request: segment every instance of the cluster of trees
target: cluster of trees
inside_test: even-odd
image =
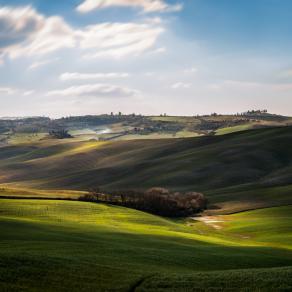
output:
[[[207,200],[203,194],[195,192],[171,192],[167,189],[163,188],[152,188],[144,192],[136,191],[124,191],[102,192],[98,189],[96,190],[92,190],[87,194],[80,197],[81,201],[97,202],[123,206],[139,210],[166,217],[184,217],[192,215],[207,209]]]
[[[68,130],[63,129],[60,129],[56,130],[51,130],[49,133],[49,135],[53,138],[57,139],[61,139],[72,138],[72,137],[68,132]]]
[[[265,109],[263,110],[249,110],[246,112],[239,114],[256,120],[278,121],[279,122],[285,121],[287,118],[287,117],[275,114],[271,114]]]
[[[201,123],[195,126],[194,130],[203,130],[208,131],[206,130],[213,131],[219,129],[219,128],[228,127],[244,124],[250,122],[250,119],[246,118],[241,118],[243,119],[238,119],[230,120],[232,119],[226,120],[212,120],[200,119]]]
[[[103,125],[105,125],[115,123],[121,123],[126,122],[124,123],[132,122],[130,123],[139,122],[144,119],[144,117],[140,115],[131,114],[129,115],[124,115],[120,112],[117,114],[111,113],[110,115],[106,114],[100,115],[96,115],[76,116],[66,117],[55,120],[54,121],[56,125],[66,128],[72,128],[93,127]]]
[[[124,134],[135,134],[139,133],[141,135],[146,135],[154,133],[162,132],[167,133],[175,133],[184,129],[184,125],[177,122],[163,121],[156,121],[149,119],[145,119],[143,120],[142,120],[137,123],[130,124],[128,125],[134,126],[134,130],[126,131],[128,132]]]
[[[256,114],[260,115],[262,114],[266,114],[269,112],[265,109],[263,110],[248,110],[248,111],[241,114],[245,115],[249,115],[252,114],[250,115]]]
[[[52,121],[48,118],[44,117],[34,117],[30,118],[20,118],[0,119],[0,133],[10,132],[15,133],[36,133],[44,131],[48,128],[48,126],[51,122]]]

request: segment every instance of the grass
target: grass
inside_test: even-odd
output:
[[[181,138],[185,138],[196,137],[200,136],[198,133],[185,130],[186,131],[180,131],[172,134],[170,133],[156,133],[144,135],[135,134],[137,135],[131,134],[127,135],[117,138],[117,140],[122,140],[120,141],[129,140],[157,140],[162,139]]]
[[[0,243],[0,291],[199,291],[292,291],[292,285],[292,182],[291,178],[292,164],[292,136],[291,127],[264,129],[246,131],[240,126],[220,130],[223,135],[182,139],[167,139],[103,142],[83,140],[88,132],[76,132],[77,137],[73,139],[56,140],[52,139],[43,140],[18,137],[13,145],[1,147],[0,156]],[[146,188],[159,185],[175,190],[192,190],[205,192],[212,208],[203,214],[209,217],[172,220],[121,207],[73,201],[62,201],[58,199],[76,199],[91,187],[98,186],[110,189]],[[192,118],[174,117],[160,117],[156,119],[190,123]],[[184,136],[192,134],[185,130],[178,135]],[[43,200],[30,200],[37,197]]]
[[[268,246],[272,246],[292,249],[292,228],[291,230],[292,222],[292,206],[282,206],[284,207],[271,208],[258,210],[247,212],[239,213],[234,215],[228,216],[223,216],[227,221],[226,225],[223,230],[229,234],[240,234],[246,238],[264,244]]]
[[[7,140],[8,144],[15,145],[21,144],[32,143],[39,141],[48,135],[47,133],[16,133],[18,134],[13,134],[8,136]]]
[[[121,137],[117,138],[117,140],[125,141],[132,140],[147,140],[152,139],[150,140],[168,139],[175,138],[175,133],[171,134],[167,133],[155,133],[151,134],[144,135],[136,134],[131,134],[125,135]]]
[[[282,128],[262,129],[238,132],[219,136],[190,138],[186,139],[170,139],[100,142],[96,141],[81,141],[77,139],[53,140],[45,140],[29,144],[2,147],[0,155],[0,183],[21,186],[30,189],[68,189],[84,191],[97,186],[108,189],[148,188],[155,186],[161,186],[176,190],[191,190],[203,192],[207,195],[211,203],[223,208],[223,212],[227,213],[255,208],[292,204],[291,192],[292,180],[289,174],[292,170],[292,137],[291,126]]]
[[[208,220],[193,224],[191,220],[188,223],[194,226],[204,234],[221,239],[226,239],[227,238],[231,241],[237,241],[244,242],[245,245],[251,245],[258,244],[262,246],[280,248],[292,250],[292,232],[291,228],[292,224],[292,206],[283,206],[281,207],[267,208],[227,215],[223,215],[206,217]]]
[[[211,227],[199,222],[190,225],[183,221],[173,221],[137,211],[120,207],[97,204],[67,201],[25,200],[17,200],[1,199],[0,204],[0,291],[77,291],[134,291],[137,285],[137,291],[160,291],[170,286],[175,292],[187,288],[191,291],[196,287],[204,288],[221,287],[232,284],[234,288],[255,287],[268,287],[269,279],[273,282],[274,287],[291,287],[290,279],[292,262],[291,241],[288,245],[284,236],[278,234],[279,229],[283,231],[288,228],[292,217],[292,207],[268,209],[259,213],[248,212],[236,215],[226,216],[226,230],[211,232]],[[284,220],[269,220],[267,226],[250,224],[257,218],[259,224],[264,216],[270,218],[276,215]],[[247,239],[237,237],[238,233],[249,234],[258,228],[262,232],[260,236]],[[259,269],[259,277],[251,280],[252,271],[235,271],[239,269],[255,269]],[[270,246],[264,240],[268,235],[272,238],[276,238]],[[262,270],[264,268],[276,268],[280,269]],[[223,270],[234,270],[231,274]]]
[[[68,190],[70,191],[62,190],[40,190],[29,188],[25,188],[22,186],[18,186],[20,187],[14,186],[12,187],[8,184],[4,184],[0,185],[0,198],[20,198],[18,199],[32,198],[37,199],[35,198],[44,199],[49,199],[76,200],[87,192]]]
[[[272,269],[235,270],[203,273],[195,273],[191,275],[177,276],[178,275],[156,276],[147,278],[135,291],[141,292],[145,291],[152,292],[172,291],[173,292],[198,291],[258,291],[291,291],[292,287],[292,268],[276,268]]]
[[[216,131],[216,135],[223,135],[233,133],[235,132],[247,130],[252,128],[253,125],[251,124],[248,124],[244,125],[239,125],[230,127],[222,128],[221,128]]]

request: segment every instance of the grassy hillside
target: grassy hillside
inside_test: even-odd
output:
[[[292,268],[275,268],[273,269],[261,269],[222,271],[218,272],[196,273],[185,276],[172,275],[168,276],[156,276],[148,278],[135,290],[141,292],[145,291],[150,292],[160,292],[164,291],[171,292],[200,291],[249,291],[290,291],[292,286]]]
[[[291,229],[292,223],[292,213],[291,215],[292,206],[284,206],[278,207],[268,208],[244,212],[230,215],[206,216],[197,218],[198,223],[194,224],[192,220],[188,220],[188,224],[197,228],[206,235],[223,239],[230,238],[237,239],[251,245],[255,242],[262,245],[272,247],[291,249],[292,245],[292,233]]]
[[[106,189],[146,188],[154,186],[162,186],[177,190],[192,190],[204,192],[210,200],[211,204],[215,204],[224,208],[224,212],[231,212],[262,207],[292,204],[292,180],[290,175],[292,168],[292,127],[253,130],[234,133],[226,135],[180,139],[146,140],[107,142],[88,141],[84,142],[69,139],[65,140],[47,140],[31,144],[23,144],[16,146],[9,146],[1,148],[0,175],[0,182],[2,183],[41,189],[86,190],[91,187],[100,186]]]
[[[80,191],[66,190],[39,190],[35,189],[25,188],[21,186],[16,187],[12,187],[8,184],[9,185],[1,185],[0,188],[0,198],[8,198],[15,199],[13,198],[26,199],[41,199],[60,200],[58,199],[67,200],[77,200],[83,195],[87,193],[87,192]]]
[[[216,131],[216,135],[223,135],[232,133],[241,131],[248,130],[253,128],[253,125],[247,124],[242,125],[229,127],[221,128]]]
[[[116,291],[163,291],[167,287],[177,291],[193,290],[197,287],[207,289],[218,289],[228,286],[237,290],[260,288],[282,288],[291,289],[292,244],[287,240],[291,235],[292,207],[269,209],[224,217],[225,222],[220,230],[202,222],[185,222],[169,220],[133,210],[90,203],[37,200],[2,200],[0,206],[0,291],[77,291],[99,291],[109,289]],[[272,240],[267,243],[262,240],[262,236],[252,236],[258,229]],[[275,217],[265,225],[261,223],[261,216]],[[258,277],[251,271],[237,269],[261,269],[255,271]],[[285,236],[280,236],[278,230],[285,231]],[[235,270],[230,273],[223,270]],[[251,237],[246,238],[247,232]],[[210,234],[213,227],[214,233]]]
[[[240,124],[219,129],[217,135],[182,139],[149,139],[125,141],[85,141],[90,133],[83,131],[79,137],[71,139],[38,139],[38,135],[32,136],[20,135],[7,145],[0,147],[0,254],[0,291],[203,291],[292,291],[292,177],[292,127],[246,130],[250,125]],[[172,220],[121,207],[73,201],[92,187],[98,186],[108,190],[119,189],[143,189],[155,186],[167,187],[173,190],[188,190],[204,192],[210,201],[210,208],[200,217]],[[182,137],[192,128],[193,118],[175,117],[150,117],[156,122],[172,122],[185,125]],[[229,117],[206,117],[200,122],[215,124],[221,118],[226,125]],[[157,138],[155,133],[148,137]]]

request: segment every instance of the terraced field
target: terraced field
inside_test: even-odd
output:
[[[292,207],[272,208],[238,214],[215,217],[214,221],[220,221],[220,229],[206,223],[193,220],[173,221],[130,209],[99,204],[64,201],[12,200],[3,198],[0,202],[0,291],[67,291],[182,291],[200,289],[218,291],[226,287],[239,291],[274,291],[280,288],[288,292],[292,287],[292,244],[291,240]]]

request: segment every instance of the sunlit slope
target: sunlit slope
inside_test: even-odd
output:
[[[246,245],[255,243],[266,246],[289,249],[292,249],[292,206],[284,206],[280,207],[276,207],[254,210],[230,215],[208,216],[197,218],[197,221],[194,225],[193,220],[189,219],[189,225],[194,226],[204,234],[213,237],[224,239],[243,241]]]
[[[10,184],[4,185],[2,184],[0,187],[0,198],[15,199],[19,199],[23,198],[24,199],[45,199],[56,200],[60,199],[65,200],[77,200],[82,196],[88,193],[84,191],[62,190],[43,190],[27,188],[23,188],[22,186],[13,186],[12,188]]]
[[[227,208],[224,204],[228,202],[229,212],[253,208],[287,204],[292,202],[292,146],[292,127],[283,128],[253,130],[219,136],[169,140],[145,140],[110,142],[77,142],[69,139],[61,142],[57,141],[44,141],[30,145],[26,145],[1,148],[0,175],[0,182],[5,183],[21,184],[42,189],[71,189],[86,190],[91,187],[99,186],[108,189],[146,188],[154,186],[163,186],[178,190],[192,190],[201,191],[207,194],[212,203],[219,203]]]
[[[0,200],[0,290],[11,289],[29,291],[50,291],[100,290],[114,287],[116,291],[130,291],[139,281],[152,276],[175,275],[174,279],[202,271],[233,269],[266,268],[292,266],[292,252],[289,246],[278,248],[274,246],[268,246],[261,241],[242,238],[238,238],[238,229],[235,233],[228,229],[225,236],[215,231],[214,236],[209,234],[209,227],[205,228],[201,223],[176,222],[141,212],[125,208],[78,202],[25,200],[5,200]]]
[[[228,222],[224,228],[228,234],[241,234],[247,239],[259,242],[267,245],[271,245],[286,248],[292,248],[292,206],[285,206],[283,207],[271,208],[258,210],[247,212],[240,213],[229,216],[224,216]]]

